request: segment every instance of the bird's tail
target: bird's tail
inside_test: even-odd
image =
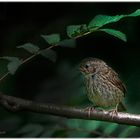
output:
[[[127,110],[123,103],[121,101],[118,106],[118,111],[126,111]]]

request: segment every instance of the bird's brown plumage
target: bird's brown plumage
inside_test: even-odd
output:
[[[89,98],[96,106],[103,107],[111,107],[120,106],[117,108],[124,110],[124,107],[122,103],[126,89],[124,85],[120,79],[117,73],[102,60],[101,59],[93,58],[87,58],[83,60],[80,65],[80,70],[84,76],[85,78],[85,83],[87,91],[87,94]]]

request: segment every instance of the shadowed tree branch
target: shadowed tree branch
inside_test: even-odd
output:
[[[16,112],[17,111],[29,111],[39,113],[41,113],[53,115],[70,118],[77,119],[81,119],[94,120],[112,122],[122,124],[138,126],[140,126],[140,115],[118,112],[118,114],[114,115],[113,115],[109,112],[108,111],[94,110],[90,112],[90,116],[88,110],[84,108],[84,109],[72,107],[67,106],[50,104],[46,103],[40,103],[32,101],[19,98],[7,95],[0,93],[0,104],[4,107],[10,111]]]

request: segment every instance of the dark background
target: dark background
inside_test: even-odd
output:
[[[140,43],[139,39],[140,33],[140,17],[133,18],[126,18],[116,23],[111,24],[107,26],[121,31],[126,34],[128,40],[126,43],[114,37],[104,33],[99,33],[93,34],[77,39],[77,45],[76,49],[57,47],[54,49],[57,53],[58,57],[56,63],[54,63],[40,56],[35,57],[33,60],[20,67],[14,76],[10,76],[3,80],[0,85],[1,91],[7,94],[37,101],[61,104],[66,104],[72,106],[89,106],[91,104],[86,97],[81,75],[78,70],[77,67],[81,60],[87,57],[95,57],[103,59],[105,61],[117,71],[127,87],[127,91],[125,99],[125,103],[128,109],[128,112],[135,113],[140,113],[139,108],[140,104]],[[60,33],[62,39],[67,38],[66,29],[68,25],[82,24],[84,23],[88,24],[92,18],[98,14],[110,15],[125,14],[129,14],[140,8],[140,3],[108,3],[110,2],[102,3],[61,3],[63,2],[55,3],[5,3],[0,2],[0,56],[16,56],[22,58],[26,58],[31,55],[23,50],[18,49],[15,47],[30,42],[42,48],[48,47],[48,44],[40,36],[53,33]],[[74,120],[58,117],[33,113],[25,112],[14,113],[8,112],[4,109],[0,108],[1,113],[0,118],[0,128],[1,129],[7,132],[0,137],[99,137],[99,135],[90,132],[95,131],[101,132],[101,137],[108,135],[111,137],[140,137],[139,128],[128,126],[96,121]],[[2,76],[6,71],[6,62],[1,61],[0,71]],[[83,130],[79,132],[78,128],[82,128]]]

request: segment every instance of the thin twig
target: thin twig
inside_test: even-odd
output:
[[[49,50],[57,46],[59,46],[57,43],[56,45],[52,45],[47,48],[42,50],[37,53],[30,56],[24,60],[22,61],[21,65],[26,63],[27,62],[31,60],[36,56],[40,54],[42,51],[47,49],[48,50]],[[76,36],[76,37],[73,38],[76,39],[77,39],[84,36],[96,31],[98,31],[98,29],[95,30],[86,32],[84,34]],[[10,73],[11,72],[9,72],[5,73],[0,79],[0,82],[7,77]]]
[[[24,60],[23,60],[21,64],[23,64],[29,61],[34,58],[37,54],[34,54],[32,55]]]
[[[1,81],[6,78],[9,74],[9,72],[5,73],[0,79],[0,81]]]
[[[0,93],[0,104],[7,109],[11,111],[22,111],[22,110],[26,111],[47,114],[64,117],[69,118],[79,119],[94,120],[103,121],[112,122],[120,124],[123,124],[136,126],[140,126],[140,115],[127,113],[119,112],[118,113],[113,115],[108,111],[94,110],[91,112],[89,117],[89,111],[88,113],[87,109],[71,107],[67,106],[50,104],[46,103],[40,103],[15,97]]]

